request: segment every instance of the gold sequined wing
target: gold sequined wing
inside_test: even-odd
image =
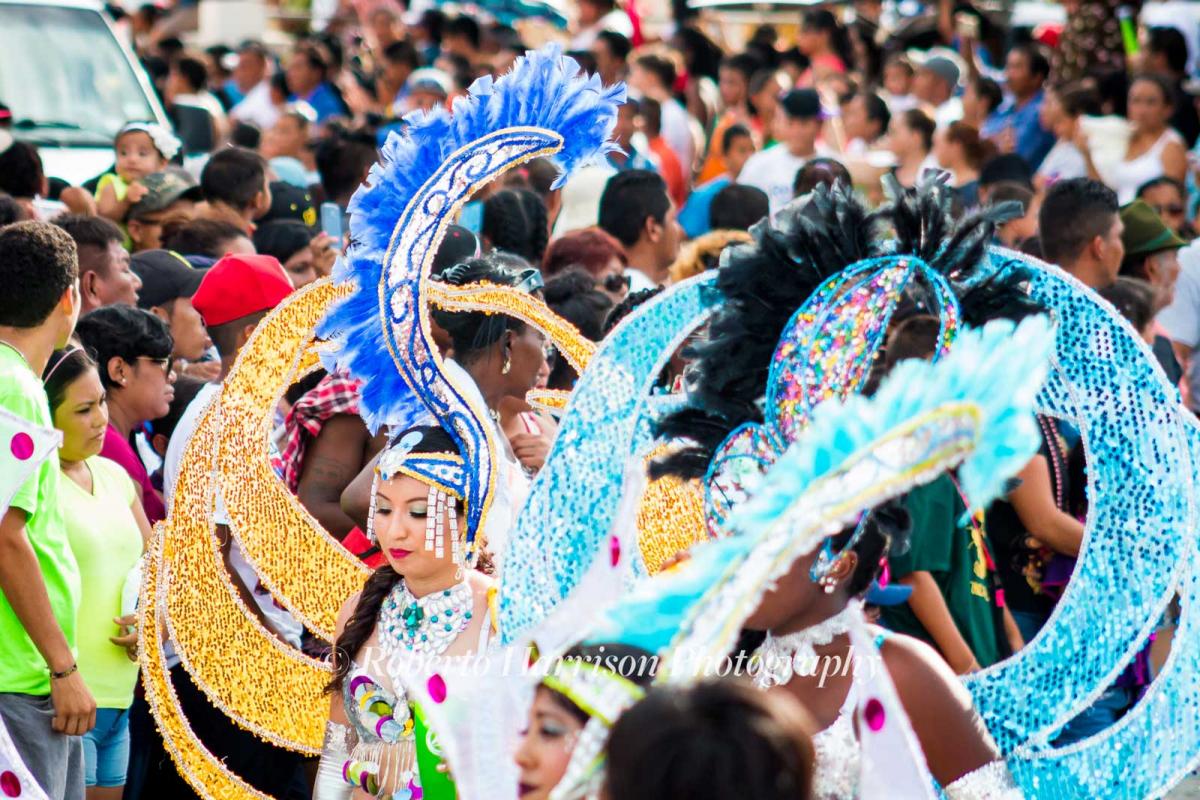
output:
[[[658,573],[666,562],[695,544],[709,538],[704,515],[703,490],[699,480],[682,480],[675,476],[665,476],[647,483],[638,507],[637,516],[638,546],[646,571],[652,575]],[[656,448],[645,460],[645,465],[666,453],[670,445],[663,445]]]
[[[313,364],[312,336],[315,326],[333,301],[348,294],[350,288],[321,279],[289,297],[259,324],[227,378],[222,393],[218,467],[222,494],[242,552],[272,596],[313,632],[331,642],[340,604],[360,588],[370,571],[330,535],[276,476],[270,464],[270,440],[277,404],[289,385],[300,377],[302,362]]]
[[[183,454],[190,468],[181,472],[169,518],[163,529],[164,575],[159,576],[165,598],[164,621],[184,667],[213,704],[241,726],[282,747],[315,754],[320,750],[328,701],[323,692],[330,675],[329,666],[303,655],[276,637],[246,605],[226,569],[214,531],[212,476],[220,440],[216,434],[224,418],[218,397],[208,409]]]
[[[163,571],[163,532],[160,525],[148,554],[139,603],[139,629],[150,634],[142,636],[139,649],[139,661],[146,700],[155,718],[164,747],[171,756],[179,772],[201,797],[217,800],[269,800],[268,796],[259,792],[229,770],[205,748],[196,736],[183,713],[168,670],[163,649],[164,622],[161,612],[165,599],[165,584],[160,581]]]

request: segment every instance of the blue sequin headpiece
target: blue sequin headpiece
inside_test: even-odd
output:
[[[455,453],[412,453],[412,449],[421,441],[422,435],[419,431],[412,431],[389,445],[381,454],[377,469],[381,478],[388,481],[398,474],[406,475],[429,485],[460,500],[466,500],[468,489],[467,477],[462,456]]]
[[[828,279],[792,317],[779,340],[773,356],[767,382],[763,424],[748,423],[734,430],[717,450],[705,479],[706,513],[713,535],[723,535],[730,510],[745,496],[745,486],[765,470],[800,436],[817,404],[832,398],[843,398],[859,390],[885,340],[893,314],[911,284],[917,280],[926,286],[942,324],[935,359],[944,356],[957,333],[960,315],[958,302],[946,278],[915,255],[896,255],[861,262]]]

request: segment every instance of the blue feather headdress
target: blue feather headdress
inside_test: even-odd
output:
[[[354,293],[333,308],[317,332],[333,344],[332,365],[363,381],[361,413],[372,431],[406,413],[414,394],[453,438],[463,458],[467,507],[466,545],[469,555],[493,494],[496,446],[486,412],[474,387],[465,386],[462,377],[446,370],[429,330],[429,287],[431,263],[445,230],[474,192],[508,169],[536,157],[551,157],[564,172],[604,156],[615,147],[609,140],[618,104],[624,101],[624,86],[603,87],[598,77],[588,77],[553,44],[517,60],[511,72],[497,80],[482,78],[472,85],[469,96],[455,100],[452,115],[440,110],[412,115],[406,132],[391,134],[383,149],[383,163],[372,168],[367,185],[356,193],[350,204],[352,244],[333,274],[336,281],[354,285]]]

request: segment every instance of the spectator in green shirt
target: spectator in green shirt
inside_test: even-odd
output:
[[[910,547],[905,554],[888,557],[892,578],[914,589],[908,603],[881,609],[881,621],[887,628],[919,638],[936,647],[953,669],[961,675],[993,664],[1010,654],[1012,650],[1003,633],[1003,611],[997,605],[993,581],[994,571],[988,563],[981,525],[974,519],[965,518],[965,508],[952,477],[948,474],[911,492],[904,501],[914,524]]]
[[[63,433],[58,455],[61,477],[61,508],[68,539],[79,568],[81,587],[77,640],[78,662],[97,704],[96,726],[83,737],[87,800],[120,800],[126,776],[130,745],[128,720],[138,671],[136,619],[129,604],[137,589],[140,572],[132,572],[153,534],[134,484],[121,465],[99,455],[108,425],[106,394],[95,362],[79,347],[73,347],[53,353],[43,379],[56,429]]]
[[[922,639],[937,648],[950,667],[962,675],[992,665],[1023,645],[1009,611],[1001,605],[1003,593],[997,593],[997,577],[987,549],[981,515],[970,517],[952,474],[944,474],[932,483],[914,489],[904,501],[913,523],[909,550],[888,556],[891,578],[913,588],[908,603],[882,608],[881,621],[887,628]],[[887,343],[887,370],[906,358],[930,358],[935,349],[941,323],[935,317],[916,316],[898,325]]]
[[[0,715],[14,740],[19,754],[51,799],[83,798],[82,735],[94,726],[96,704],[75,663],[75,631],[81,591],[79,574],[59,508],[59,468],[50,458],[17,491],[0,521],[0,708]],[[21,222],[0,229],[0,309],[0,406],[39,427],[54,427],[40,377],[52,352],[68,344],[81,306],[76,247],[69,234],[47,223]]]

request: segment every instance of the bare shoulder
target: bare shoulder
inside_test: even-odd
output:
[[[944,786],[996,759],[999,753],[983,722],[974,709],[971,696],[961,681],[933,648],[921,641],[904,635],[894,634],[887,638],[881,649],[883,659],[923,750],[932,775]]]
[[[358,604],[362,592],[356,592],[344,602],[339,610],[336,622],[336,635],[340,636]]]
[[[485,594],[489,591],[497,587],[495,579],[477,570],[466,570],[466,579],[474,594]]]
[[[929,701],[962,709],[969,709],[973,706],[970,695],[959,679],[936,650],[924,642],[904,634],[889,634],[881,648],[881,654],[901,698],[920,697],[923,703]],[[944,691],[932,690],[936,688]]]

